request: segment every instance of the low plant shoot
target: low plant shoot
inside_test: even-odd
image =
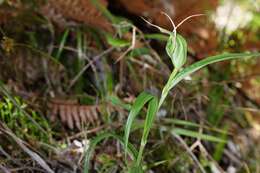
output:
[[[259,57],[260,53],[225,53],[218,55],[212,56],[205,58],[186,67],[184,67],[187,59],[187,53],[188,47],[185,38],[176,32],[177,29],[183,22],[192,17],[201,16],[197,15],[190,16],[175,26],[173,22],[167,14],[165,14],[171,21],[174,28],[172,32],[158,26],[152,24],[147,21],[146,22],[155,27],[159,29],[162,33],[167,35],[168,38],[165,50],[170,58],[174,68],[168,79],[168,80],[163,89],[159,98],[146,92],[140,93],[131,107],[131,108],[126,124],[124,128],[124,137],[122,138],[114,134],[110,134],[108,133],[97,136],[92,143],[86,152],[85,168],[85,172],[88,172],[89,166],[88,164],[90,160],[92,151],[94,146],[100,141],[106,138],[112,137],[120,141],[124,148],[125,152],[125,161],[127,165],[128,172],[139,173],[145,172],[144,171],[142,162],[145,146],[147,142],[150,130],[153,125],[154,120],[157,113],[159,111],[171,89],[172,89],[180,82],[186,77],[194,73],[204,67],[208,65],[222,61],[228,60],[245,58],[252,57]],[[142,137],[140,143],[139,150],[136,150],[133,145],[129,143],[129,138],[132,126],[136,117],[138,116],[140,112],[146,105],[148,105],[146,116],[143,128]],[[192,136],[197,135],[197,134],[192,133],[189,135],[190,131],[180,129],[176,129],[177,134]],[[220,142],[224,142],[211,137],[209,141]],[[128,154],[131,157],[132,161],[129,165],[128,158]],[[202,139],[207,138],[207,135],[202,135]]]

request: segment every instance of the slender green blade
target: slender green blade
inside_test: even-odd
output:
[[[83,33],[79,30],[78,29],[76,34],[77,38],[76,36],[77,40],[77,52],[79,60],[81,60],[83,55],[83,41],[82,36],[83,38]]]
[[[160,100],[160,106],[164,100],[165,99],[168,92],[182,80],[186,77],[193,73],[210,64],[211,64],[222,61],[236,59],[240,59],[248,57],[260,57],[260,53],[224,53],[224,54],[213,56],[206,58],[195,63],[187,67],[180,71],[177,75],[172,78],[170,76],[170,78],[167,83],[167,88],[166,86],[163,90],[162,98]]]
[[[67,29],[66,30],[64,33],[60,42],[57,54],[55,56],[56,59],[60,59],[60,57],[64,48],[65,45],[67,41],[67,36],[68,38],[69,32],[71,30]]]
[[[189,75],[193,73],[210,64],[211,64],[222,61],[234,59],[239,59],[249,57],[260,57],[260,53],[225,53],[225,54],[213,56],[209,57],[195,63],[188,67],[184,69],[178,73],[173,81],[172,85],[171,86],[173,87],[183,79]]]
[[[218,142],[225,143],[226,141],[220,138],[218,138],[214,136],[209,135],[200,133],[195,131],[188,130],[180,128],[173,128],[171,131],[171,133],[174,133],[178,135],[182,135],[196,138],[200,138],[200,139],[209,141],[214,142]]]
[[[185,120],[170,118],[167,118],[163,119],[165,122],[174,124],[179,125],[187,126],[192,127],[201,127],[201,125],[200,124]]]
[[[167,122],[165,123],[170,123],[176,125],[184,126],[185,128],[185,126],[190,127],[201,128],[212,131],[217,132],[222,134],[226,134],[229,133],[225,130],[219,129],[221,128],[212,127],[205,125],[203,125],[203,126],[197,123],[196,123],[189,121],[179,119],[169,118],[164,118],[163,121]]]
[[[136,99],[132,107],[128,117],[127,122],[125,126],[124,142],[124,148],[127,148],[128,144],[129,137],[133,121],[140,111],[144,106],[147,102],[153,98],[153,96],[145,92],[142,92]]]
[[[167,41],[169,36],[162,34],[144,34],[144,38],[149,39],[153,39],[161,41]]]
[[[114,47],[125,47],[131,45],[131,42],[123,39],[117,38],[115,38],[111,35],[110,34],[106,34],[106,39],[109,44]]]
[[[148,136],[151,128],[158,109],[158,101],[157,97],[153,97],[149,102],[147,114],[146,116],[144,128],[139,151],[136,166],[140,165],[143,153],[144,148],[147,142]]]
[[[225,147],[226,144],[224,143],[219,143],[215,146],[215,150],[213,155],[214,161],[215,159],[218,163],[220,161],[223,155]],[[226,133],[221,134],[219,137],[223,140],[227,140],[228,138],[228,130],[229,126],[227,124],[226,126],[225,124],[224,129],[226,132]]]

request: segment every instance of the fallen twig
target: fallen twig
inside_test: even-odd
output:
[[[0,130],[8,135],[13,138],[16,143],[21,147],[21,149],[25,152],[34,160],[45,170],[46,170],[47,173],[54,173],[54,172],[48,165],[38,154],[31,150],[25,145],[24,146],[24,142],[15,135],[5,124],[1,123],[0,124],[3,128],[0,127]]]

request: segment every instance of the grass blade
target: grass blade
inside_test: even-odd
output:
[[[114,38],[111,34],[106,33],[105,36],[106,34],[106,39],[108,43],[108,44],[114,47],[120,47],[118,48],[123,47],[130,46],[131,44],[131,42],[130,41],[118,38]]]
[[[196,123],[186,120],[177,119],[171,118],[164,118],[163,121],[167,122],[165,123],[175,124],[173,125],[178,125],[186,127],[189,127],[202,128],[207,130],[216,132],[222,134],[230,134],[226,131],[228,130],[223,130],[219,128],[215,127],[207,126],[208,125],[203,125]]]
[[[77,44],[77,49],[78,59],[79,61],[82,60],[83,54],[83,38],[82,40],[83,36],[83,33],[79,30],[78,29],[76,34]]]
[[[174,128],[171,130],[171,134],[172,133],[179,135],[182,135],[196,138],[200,138],[200,139],[209,141],[214,142],[226,143],[226,141],[220,138],[218,138],[214,136],[209,135],[200,133],[198,132],[193,131],[180,128]]]
[[[58,50],[56,55],[55,58],[59,60],[65,45],[67,41],[67,36],[68,38],[69,32],[71,30],[67,29],[66,30],[64,33],[60,42]]]
[[[219,143],[215,146],[215,150],[213,155],[214,161],[215,159],[218,163],[220,161],[223,155],[225,147],[226,144],[224,143]],[[224,131],[225,129],[226,133],[221,134],[220,137],[222,140],[227,140],[228,138],[228,130],[229,126],[227,125],[225,125],[224,127]]]

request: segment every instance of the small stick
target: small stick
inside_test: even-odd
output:
[[[133,49],[135,48],[136,36],[136,28],[137,27],[133,26],[132,38],[132,42],[130,47],[116,60],[115,64],[121,60],[125,55]]]

